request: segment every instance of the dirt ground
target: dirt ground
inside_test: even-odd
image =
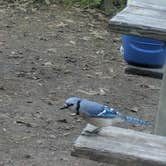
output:
[[[99,166],[107,166],[107,164],[99,163],[87,160],[71,157],[70,153],[72,148],[72,144],[86,124],[83,120],[67,111],[58,110],[63,104],[64,100],[70,96],[77,96],[97,101],[101,103],[115,107],[130,115],[154,121],[155,113],[157,107],[161,80],[146,77],[130,75],[124,73],[125,64],[120,54],[119,49],[121,44],[120,36],[114,34],[109,32],[108,25],[106,21],[108,19],[92,10],[88,12],[77,8],[69,9],[56,5],[38,10],[26,11],[22,9],[7,8],[1,4],[0,9],[0,114],[0,166],[90,166],[94,165]],[[151,133],[154,126],[145,128],[133,125],[123,124],[123,127],[146,132]]]

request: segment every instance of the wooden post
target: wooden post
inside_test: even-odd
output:
[[[161,93],[159,103],[159,109],[157,113],[155,125],[155,129],[154,133],[158,135],[166,136],[166,65],[165,67],[164,74],[162,84]]]
[[[111,11],[112,8],[113,10],[113,5],[112,0],[104,0],[104,5],[105,11],[108,15]]]

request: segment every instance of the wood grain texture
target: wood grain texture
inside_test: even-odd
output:
[[[151,166],[165,166],[166,164],[166,138],[164,137],[147,134],[131,130],[114,127],[110,127],[106,128],[103,128],[100,133],[96,136],[85,136],[81,135],[76,141],[73,148],[72,155],[74,156],[81,157],[93,160],[100,162],[104,162],[113,164],[119,166],[144,166],[142,165]],[[91,130],[91,126],[89,125],[84,129],[87,130]]]
[[[166,1],[164,0],[156,0],[158,1],[154,0],[128,0],[128,5],[140,6],[145,7],[154,8],[159,9],[166,10],[165,5],[166,7]]]
[[[154,38],[164,40],[166,40],[166,6],[164,11],[162,6],[160,9],[159,6],[157,9],[156,5],[153,5],[144,3],[144,7],[141,3],[135,3],[134,1],[134,5],[129,5],[123,10],[115,16],[110,20],[110,30],[116,32],[124,34],[130,34],[145,37]]]
[[[159,109],[157,113],[155,127],[155,134],[159,135],[166,136],[166,67],[165,65],[164,75],[162,83],[161,93],[160,98],[159,105]]]

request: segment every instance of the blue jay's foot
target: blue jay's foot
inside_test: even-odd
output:
[[[81,134],[81,135],[88,136],[93,136],[97,135],[100,131],[100,128],[97,128],[91,131],[87,130],[84,130]]]

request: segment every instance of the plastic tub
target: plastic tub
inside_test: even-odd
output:
[[[166,45],[163,41],[152,39],[139,37],[131,35],[122,35],[123,52],[123,55],[126,62],[133,65],[145,67],[154,68],[160,68],[164,65],[166,57]]]

